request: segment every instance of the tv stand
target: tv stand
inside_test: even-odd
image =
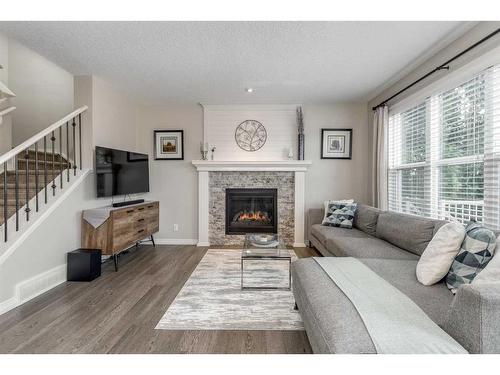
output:
[[[153,234],[159,231],[159,201],[149,201],[132,207],[115,208],[105,207],[94,209],[106,211],[110,214],[105,221],[96,228],[82,217],[82,248],[101,249],[103,255],[112,256],[115,264],[115,270],[118,270],[118,254],[131,247],[146,240],[151,241],[154,247],[154,241]]]
[[[114,203],[111,205],[116,208],[117,207],[122,207],[130,205],[144,203],[145,200],[143,199],[139,199],[137,200],[133,200],[120,202]]]

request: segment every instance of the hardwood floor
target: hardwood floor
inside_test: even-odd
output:
[[[154,328],[208,249],[194,246],[162,246],[154,247],[144,246],[120,256],[120,272],[114,273],[111,261],[103,265],[103,275],[90,283],[66,282],[48,292],[0,317],[0,353],[310,353],[311,349],[305,331],[175,331],[155,330]],[[316,256],[316,251],[311,249],[295,249],[299,257]]]

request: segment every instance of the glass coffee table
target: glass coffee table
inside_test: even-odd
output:
[[[249,233],[245,235],[245,240],[241,258],[241,290],[291,290],[291,254],[284,244],[281,238],[278,234],[273,234]],[[244,286],[244,269],[245,261],[255,261],[288,262],[288,286]]]

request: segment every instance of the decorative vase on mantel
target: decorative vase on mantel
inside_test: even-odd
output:
[[[302,109],[299,105],[296,110],[297,123],[298,129],[298,150],[297,157],[298,155],[298,160],[304,160],[305,155],[304,148],[304,131],[303,116]]]

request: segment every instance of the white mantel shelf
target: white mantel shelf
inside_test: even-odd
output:
[[[302,160],[253,161],[222,161],[200,160],[193,160],[192,163],[196,168],[198,172],[198,200],[199,218],[198,227],[199,233],[198,246],[210,246],[209,239],[209,172],[214,171],[264,171],[279,172],[281,171],[294,172],[294,183],[295,187],[294,202],[294,223],[295,227],[294,236],[294,247],[305,247],[304,235],[305,215],[305,174],[312,161]]]
[[[306,160],[289,160],[267,161],[222,161],[200,160],[193,160],[192,164],[196,167],[198,171],[292,171],[297,172],[301,171],[305,172],[312,163],[312,161]]]

